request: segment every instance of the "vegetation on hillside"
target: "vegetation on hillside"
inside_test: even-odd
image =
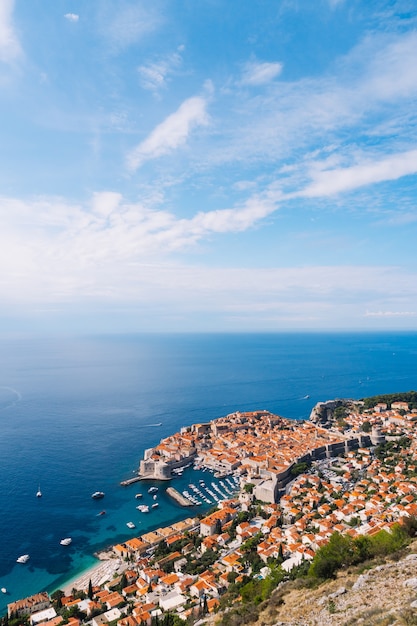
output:
[[[362,400],[364,403],[364,408],[367,409],[374,407],[377,403],[386,403],[390,409],[393,402],[407,402],[410,410],[413,409],[417,409],[417,391],[407,391],[409,392],[396,393],[380,395],[364,398]]]

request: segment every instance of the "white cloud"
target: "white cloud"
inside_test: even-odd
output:
[[[256,318],[257,327],[275,327],[281,323],[291,326],[338,324],[334,320],[348,320],[351,327],[379,319],[406,320],[413,317],[417,306],[417,274],[400,267],[355,266],[265,267],[206,267],[196,264],[189,266],[178,261],[177,252],[185,252],[200,239],[214,232],[236,231],[249,226],[272,210],[268,197],[249,200],[241,209],[198,214],[190,219],[179,219],[168,212],[152,210],[140,203],[130,203],[114,192],[95,193],[87,206],[70,204],[59,199],[45,198],[27,202],[4,198],[0,200],[0,290],[3,310],[30,311],[31,306],[44,308],[80,304],[97,307],[125,306],[131,310],[143,304],[156,324],[169,311],[170,324],[177,314],[183,319],[214,313],[224,320],[244,325]]]
[[[79,21],[79,15],[72,13],[68,13],[63,16],[67,19],[67,20],[74,23]]]
[[[1,0],[0,5],[0,60],[6,63],[10,63],[19,57],[22,52],[19,40],[13,26],[12,19],[12,15],[14,7],[14,0]]]
[[[308,185],[306,189],[293,195],[303,197],[323,197],[336,194],[342,192],[350,191],[364,186],[385,181],[396,180],[404,176],[417,173],[417,150],[412,150],[407,152],[398,154],[390,155],[389,157],[371,162],[367,162],[350,167],[316,172],[314,175],[314,180],[312,184]]]
[[[191,131],[198,126],[203,126],[208,124],[208,116],[206,112],[207,101],[201,97],[192,97],[182,103],[176,112],[169,116],[151,132],[149,136],[134,149],[128,156],[127,162],[129,170],[135,170],[148,160],[157,158],[167,154],[182,145],[186,142]]]
[[[166,86],[167,77],[175,71],[181,64],[182,58],[178,51],[163,59],[139,66],[138,71],[141,86],[146,90],[155,91]],[[183,47],[180,48],[182,51]]]
[[[281,74],[283,67],[282,63],[276,62],[248,62],[244,69],[241,81],[242,84],[254,86],[262,85],[270,82],[279,75]]]
[[[417,32],[397,34],[389,33],[368,36],[343,58],[339,59],[324,74],[291,81],[282,79],[270,83],[266,94],[240,90],[237,98],[228,87],[222,122],[223,131],[208,157],[212,163],[275,163],[283,158],[288,166],[293,158],[299,163],[301,154],[315,150],[318,145],[333,145],[343,155],[355,145],[347,139],[353,134],[364,144],[370,135],[377,151],[380,138],[380,151],[385,154],[407,149],[407,145],[414,147],[415,111],[414,102],[417,97],[417,73],[409,59],[417,58]]]
[[[412,311],[366,311],[365,317],[378,317],[382,318],[391,317],[412,317],[416,316],[416,313]]]

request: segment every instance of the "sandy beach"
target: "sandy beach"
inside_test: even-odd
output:
[[[113,579],[115,574],[121,573],[126,569],[127,564],[110,552],[103,552],[98,555],[98,560],[97,564],[93,566],[77,577],[71,580],[64,585],[62,589],[66,595],[70,595],[73,588],[74,589],[87,591],[90,579],[93,586],[99,586]]]

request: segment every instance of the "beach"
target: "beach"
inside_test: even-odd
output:
[[[97,555],[98,562],[80,575],[69,581],[61,587],[66,595],[70,595],[73,589],[80,591],[87,591],[90,579],[93,586],[99,586],[113,579],[116,575],[120,574],[127,568],[127,564],[123,561],[115,556],[111,551],[102,552]]]

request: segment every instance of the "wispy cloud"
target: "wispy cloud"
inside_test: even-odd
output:
[[[358,327],[366,321],[413,318],[417,299],[417,276],[415,272],[394,266],[347,265],[296,267],[207,266],[181,263],[181,254],[212,233],[222,233],[247,227],[272,209],[266,198],[254,199],[241,209],[195,215],[189,219],[180,219],[165,210],[153,210],[143,204],[127,202],[118,192],[102,192],[93,195],[87,206],[71,204],[57,198],[43,199],[27,202],[4,198],[0,199],[0,215],[2,226],[0,233],[0,290],[3,295],[3,307],[39,306],[64,307],[77,303],[111,306],[126,303],[128,310],[142,302],[160,320],[168,309],[171,321],[176,314],[188,319],[203,312],[220,315],[226,324],[248,324],[253,316],[267,328],[281,323],[289,327],[334,324],[336,320],[349,320],[350,325]]]
[[[257,86],[269,83],[275,78],[281,74],[283,68],[283,64],[278,62],[259,62],[251,61],[245,65],[242,75],[241,82],[243,85]]]
[[[222,120],[224,132],[210,155],[211,161],[220,163],[240,161],[270,163],[285,159],[287,166],[293,157],[298,162],[301,154],[317,149],[317,145],[332,145],[343,154],[352,149],[354,144],[346,145],[346,133],[360,134],[363,143],[372,135],[376,147],[376,136],[385,142],[379,148],[385,152],[397,152],[413,142],[414,133],[415,117],[411,104],[417,96],[417,73],[409,60],[417,57],[417,31],[404,34],[387,33],[375,35],[370,34],[351,51],[328,68],[324,75],[288,80],[270,81],[265,94],[239,91],[239,97],[229,101]]]
[[[127,160],[128,168],[132,171],[136,170],[146,161],[168,154],[186,142],[190,133],[195,127],[208,125],[208,116],[206,111],[207,101],[202,97],[192,97],[182,103],[176,112],[170,115],[152,131],[150,135],[133,150],[129,154]]]
[[[0,5],[0,61],[6,63],[10,63],[19,57],[22,53],[20,42],[14,29],[12,17],[15,2],[12,0],[1,0]]]
[[[342,192],[350,191],[364,186],[385,181],[396,180],[404,176],[417,173],[417,150],[412,150],[404,153],[391,155],[386,158],[376,160],[372,162],[367,162],[346,168],[330,169],[314,173],[313,178],[313,183],[307,186],[307,188],[295,195],[307,197],[323,197],[336,194]]]
[[[158,8],[156,4],[136,1],[131,3],[129,0],[120,0],[116,3],[108,3],[100,12],[100,32],[107,39],[114,51],[119,51],[141,40],[159,28],[164,20],[162,13],[157,10]]]
[[[416,316],[416,312],[410,311],[366,311],[365,317],[392,318],[401,317],[412,317]]]
[[[181,46],[178,51],[167,57],[142,65],[138,67],[138,72],[141,86],[145,89],[155,92],[166,86],[167,78],[182,64],[182,58],[181,53],[185,47]]]

